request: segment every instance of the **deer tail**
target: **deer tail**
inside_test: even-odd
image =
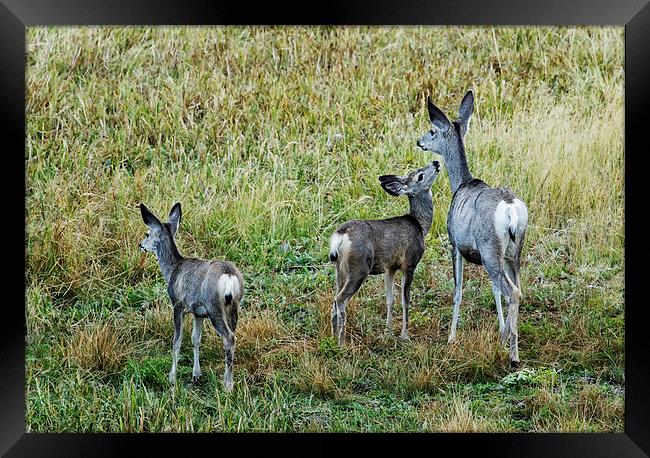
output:
[[[517,230],[519,221],[519,217],[516,210],[515,206],[510,206],[508,209],[508,215],[510,221],[508,227],[510,239],[514,242],[517,234]]]
[[[241,290],[241,286],[238,279],[235,275],[229,274],[224,274],[219,277],[219,290],[223,297],[226,304],[231,304],[234,297],[238,296]]]
[[[339,257],[339,250],[343,241],[343,236],[340,232],[335,232],[332,236],[330,241],[330,245],[329,260],[332,262],[336,262]]]

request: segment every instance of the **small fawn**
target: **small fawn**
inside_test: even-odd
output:
[[[401,338],[409,341],[408,328],[408,310],[410,302],[410,290],[414,272],[425,250],[425,237],[432,225],[433,207],[431,188],[439,172],[439,163],[435,161],[425,167],[416,170],[406,176],[384,175],[379,177],[380,184],[387,193],[394,196],[407,195],[410,203],[410,213],[401,216],[379,220],[354,220],[346,222],[337,229],[331,237],[329,259],[336,265],[336,292],[331,311],[332,334],[337,337],[340,345],[345,342],[346,308],[350,300],[360,287],[368,275],[384,274],[386,289],[387,316],[386,327],[390,331],[394,297],[393,292],[395,271],[403,271],[402,300],[403,316]]]
[[[168,293],[173,306],[174,326],[172,365],[169,375],[169,382],[175,385],[177,364],[181,346],[184,311],[192,313],[194,318],[192,337],[194,352],[193,381],[197,382],[201,374],[199,359],[199,347],[201,338],[203,318],[208,318],[223,341],[226,355],[224,386],[230,392],[233,388],[233,373],[235,342],[235,335],[241,298],[243,293],[243,281],[241,272],[229,261],[204,260],[183,257],[177,249],[174,238],[179,226],[181,217],[181,205],[177,202],[171,210],[168,222],[163,223],[141,203],[140,209],[143,220],[149,231],[139,245],[143,251],[155,253],[163,275],[168,285]]]

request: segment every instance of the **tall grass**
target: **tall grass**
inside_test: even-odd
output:
[[[26,148],[27,208],[28,427],[37,430],[88,430],[65,419],[64,405],[86,402],[84,408],[128,401],[161,413],[151,425],[132,412],[118,423],[101,420],[90,430],[193,430],[197,417],[222,430],[351,429],[426,429],[442,419],[462,418],[461,430],[551,428],[541,420],[484,424],[460,393],[442,403],[446,410],[424,415],[428,401],[415,405],[402,423],[384,423],[391,409],[402,409],[380,397],[439,396],[443,384],[498,383],[504,352],[493,348],[495,320],[489,284],[479,269],[468,267],[460,343],[449,349],[444,342],[453,285],[446,232],[446,215],[451,195],[445,171],[433,188],[435,212],[424,261],[416,274],[413,310],[416,344],[405,347],[380,338],[383,312],[380,282],[371,279],[353,303],[350,347],[343,352],[328,340],[327,316],[332,288],[332,270],[326,265],[327,241],[334,228],[349,218],[378,218],[402,213],[408,202],[386,195],[378,185],[377,175],[406,172],[433,158],[415,147],[415,140],[430,128],[426,111],[427,94],[452,117],[468,87],[476,91],[476,109],[466,141],[470,171],[491,185],[506,185],[527,203],[531,219],[524,250],[521,352],[528,365],[566,371],[569,392],[577,387],[570,377],[582,371],[608,383],[623,383],[623,32],[621,28],[361,27],[116,27],[108,28],[29,28],[27,40]],[[203,359],[215,368],[214,386],[196,398],[169,398],[164,383],[172,330],[164,285],[154,259],[141,257],[137,244],[145,232],[136,204],[143,201],[158,214],[166,214],[176,200],[183,203],[183,220],[176,240],[183,255],[232,260],[242,269],[247,285],[235,377],[247,387],[249,413],[234,404],[200,407],[205,402],[214,403],[223,355],[217,338],[204,332]],[[366,408],[374,395],[388,411],[375,416],[334,407],[356,392]],[[311,400],[292,409],[275,410],[271,403],[297,394]],[[101,386],[92,400],[79,390],[88,376]],[[171,405],[188,409],[183,420],[171,414]],[[579,427],[604,428],[598,418]],[[259,420],[268,413],[278,420]]]

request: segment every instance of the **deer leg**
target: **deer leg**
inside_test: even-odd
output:
[[[517,367],[519,363],[518,342],[518,331],[517,327],[518,315],[518,311],[520,299],[520,294],[519,289],[515,286],[512,297],[509,298],[508,309],[508,320],[510,339],[510,346],[509,351],[511,367]]]
[[[509,354],[512,367],[516,367],[519,363],[518,342],[518,311],[521,298],[521,294],[519,270],[519,256],[518,252],[513,252],[508,248],[502,264],[502,290],[506,296],[508,303],[508,314],[505,322],[505,326],[501,336],[502,343],[506,342],[507,337],[510,337],[509,348]]]
[[[452,250],[452,260],[454,273],[455,287],[453,310],[453,314],[450,332],[448,339],[448,343],[452,342],[455,339],[457,326],[460,312],[460,304],[462,300],[463,265],[462,257],[459,251],[454,247]]]
[[[495,300],[496,306],[499,329],[501,345],[505,344],[505,339],[507,338],[506,327],[504,321],[502,306],[501,301],[501,292],[500,288],[496,282],[492,281],[492,289]]]
[[[394,281],[395,271],[389,270],[385,273],[384,277],[386,289],[386,300],[387,310],[386,327],[387,331],[391,331],[392,321],[392,317],[394,298]]]
[[[215,312],[209,315],[210,320],[214,327],[218,335],[222,338],[226,355],[225,360],[224,385],[226,391],[232,391],[233,387],[233,371],[234,361],[235,339],[234,333],[230,330],[223,317],[223,313]]]
[[[193,382],[198,381],[201,376],[201,372],[199,360],[199,348],[201,340],[203,317],[194,316],[192,335],[192,341],[194,348]]]
[[[173,341],[172,364],[168,377],[170,384],[175,385],[176,379],[177,364],[181,347],[183,320],[184,316],[183,313],[183,304],[174,304],[173,312],[174,320],[174,336]]]
[[[409,268],[403,270],[402,304],[403,314],[402,328],[400,336],[401,340],[410,340],[408,332],[408,311],[410,303],[410,291],[414,273],[414,269],[407,269]]]
[[[229,325],[230,329],[233,334],[235,333],[238,322],[239,304],[239,300],[233,299],[232,304],[231,302],[228,315],[229,319]]]
[[[507,260],[505,264],[504,275],[506,281],[510,286],[512,293],[508,298],[508,307],[507,330],[510,335],[510,359],[512,368],[518,366],[520,360],[518,350],[518,311],[521,298],[521,294],[519,270],[515,262]]]
[[[331,330],[333,336],[338,337],[339,333],[339,314],[336,299],[339,293],[343,287],[344,282],[344,278],[342,273],[340,270],[340,260],[336,265],[336,287],[335,292],[334,299],[331,310]]]
[[[224,384],[226,391],[232,391],[234,386],[233,377],[234,363],[235,343],[235,339],[233,333],[228,337],[223,339],[224,348],[225,350],[226,360],[224,376]]]
[[[332,336],[337,337],[338,337],[339,331],[339,323],[338,325],[339,318],[339,314],[336,299],[333,302],[331,310],[331,328]]]
[[[353,278],[351,276],[346,282],[343,288],[338,294],[336,298],[336,305],[338,312],[338,337],[339,345],[343,345],[345,341],[346,325],[346,307],[350,300],[358,290],[369,273],[365,272]]]
[[[521,293],[519,289],[510,277],[512,270],[510,266],[506,267],[504,261],[496,257],[483,256],[484,265],[492,281],[499,286],[500,291],[508,299],[508,311],[500,341],[504,344],[508,337],[510,338],[509,353],[511,367],[515,367],[519,364],[517,323],[519,302]]]

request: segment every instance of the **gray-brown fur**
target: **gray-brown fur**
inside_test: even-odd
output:
[[[462,301],[462,272],[463,260],[484,266],[490,277],[496,304],[501,342],[505,343],[509,338],[511,365],[515,366],[519,363],[517,320],[521,296],[520,277],[520,258],[527,226],[528,214],[525,204],[506,188],[492,188],[482,181],[472,177],[467,164],[463,139],[467,131],[474,106],[474,98],[471,90],[465,94],[460,106],[458,119],[453,122],[428,98],[428,110],[433,129],[418,140],[417,145],[423,149],[442,155],[449,175],[453,196],[447,219],[448,234],[452,245],[452,259],[454,270],[455,287],[453,315],[449,338],[450,342],[454,340]],[[502,293],[508,300],[508,315],[504,323],[501,301]]]
[[[425,250],[425,237],[431,227],[433,211],[431,188],[439,171],[439,162],[435,162],[406,176],[385,175],[378,178],[385,191],[394,196],[405,194],[409,197],[410,213],[402,216],[379,220],[355,220],[344,223],[335,231],[331,238],[330,259],[336,265],[336,291],[331,313],[333,334],[343,345],[345,338],[346,314],[346,306],[368,275],[384,274],[387,291],[387,329],[391,328],[393,299],[394,275],[400,269],[403,273],[402,299],[403,315],[401,338],[408,339],[408,309],[410,302],[410,289],[415,269]]]
[[[224,383],[226,390],[232,390],[235,343],[235,333],[243,290],[243,279],[238,269],[229,261],[205,260],[183,257],[179,252],[173,239],[180,223],[181,215],[180,203],[176,203],[172,209],[167,223],[162,223],[144,204],[140,204],[141,215],[149,230],[147,236],[140,244],[141,250],[155,253],[164,277],[168,285],[168,294],[173,305],[174,327],[172,366],[169,375],[169,382],[175,385],[177,364],[181,345],[184,313],[191,313],[194,318],[192,337],[194,352],[193,381],[197,381],[201,375],[199,360],[199,350],[203,319],[208,318],[223,341],[226,356]]]

